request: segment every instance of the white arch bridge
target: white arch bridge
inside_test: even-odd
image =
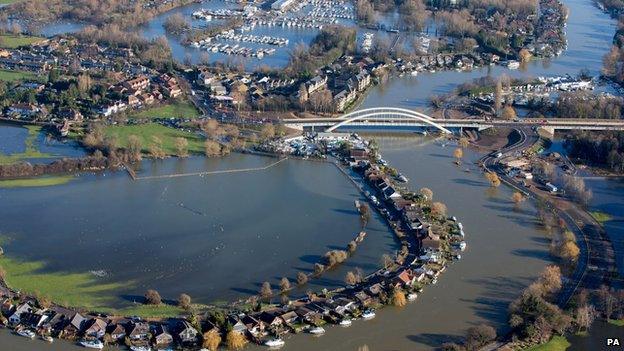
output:
[[[511,121],[505,120],[479,118],[457,119],[437,119],[420,112],[403,108],[389,107],[376,107],[354,111],[339,117],[325,118],[283,119],[284,126],[300,130],[311,130],[332,132],[338,129],[346,131],[363,129],[381,131],[427,129],[434,129],[444,133],[451,133],[463,129],[473,129],[482,130],[494,127],[528,127],[535,126],[552,133],[556,130],[570,130],[574,129],[589,130],[624,130],[624,120],[576,119],[557,118],[549,119],[534,119],[524,118]]]

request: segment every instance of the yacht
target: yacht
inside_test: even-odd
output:
[[[467,245],[465,241],[461,241],[459,244],[459,247],[461,251],[464,251],[465,250]]]
[[[22,329],[16,332],[20,336],[32,339],[35,338],[36,335],[32,330],[28,329]]]
[[[102,349],[104,348],[104,344],[101,341],[97,340],[83,340],[79,342],[80,345],[86,348],[98,349]]]
[[[54,340],[51,336],[47,335],[43,336],[41,336],[41,339],[47,342],[52,343]]]
[[[270,347],[281,347],[285,345],[285,343],[282,339],[276,338],[277,339],[272,339],[265,342],[264,345]]]
[[[351,326],[352,322],[350,319],[344,319],[339,322],[340,327],[341,326],[346,327]]]
[[[406,183],[408,182],[408,178],[403,175],[400,172],[397,176],[397,179],[401,182]]]
[[[362,314],[362,318],[366,320],[368,320],[373,319],[376,315],[374,311],[370,310],[367,310]]]
[[[408,301],[415,301],[417,298],[417,294],[415,293],[409,293],[407,297]]]
[[[520,65],[519,61],[511,60],[507,62],[506,65],[508,69],[518,69]]]
[[[325,333],[325,329],[321,327],[315,327],[311,329],[308,331],[312,334],[317,335],[321,335]]]
[[[131,346],[130,349],[132,351],[151,351],[151,348],[148,346]]]

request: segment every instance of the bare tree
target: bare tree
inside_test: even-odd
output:
[[[162,303],[162,300],[160,295],[156,290],[150,289],[145,293],[145,303],[148,304],[154,305],[158,305]]]

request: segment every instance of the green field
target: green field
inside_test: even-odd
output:
[[[32,178],[18,179],[0,180],[0,188],[10,188],[33,187],[41,187],[58,185],[65,184],[69,182],[73,179],[73,176],[60,176],[42,177]]]
[[[185,118],[189,118],[193,119],[198,117],[201,115],[193,105],[187,101],[177,101],[171,104],[163,105],[150,108],[134,113],[129,116],[130,118],[141,119],[170,118],[170,117]]]
[[[33,36],[23,35],[18,35],[6,34],[4,35],[0,35],[0,47],[3,48],[12,49],[23,46],[27,46],[40,41],[45,40],[45,38]]]
[[[0,260],[0,264],[6,272],[5,280],[9,286],[24,292],[44,296],[55,302],[68,306],[74,306],[105,311],[110,309],[110,305],[115,297],[114,291],[129,284],[116,283],[112,284],[106,284],[99,282],[97,278],[88,272],[82,273],[46,272],[44,262],[24,262],[4,256]]]
[[[104,129],[107,136],[116,136],[120,147],[126,147],[128,143],[128,136],[135,135],[141,139],[143,151],[148,153],[149,147],[152,143],[152,137],[156,136],[162,140],[163,149],[167,155],[176,155],[175,139],[179,137],[187,138],[188,142],[188,149],[189,153],[199,154],[204,152],[204,138],[197,134],[190,133],[153,123],[138,125],[122,125],[108,126]]]
[[[20,71],[0,70],[0,81],[12,82],[26,80],[32,80],[30,81],[36,80],[40,82],[41,78],[33,73],[29,72]]]
[[[610,324],[621,327],[624,327],[624,319],[618,319],[620,320],[614,319],[609,319],[608,322]]]
[[[9,155],[5,155],[0,152],[0,165],[4,165],[26,160],[30,158],[47,158],[55,156],[50,154],[41,152],[36,148],[35,142],[41,130],[41,126],[33,126],[29,125],[24,127],[28,129],[28,135],[24,141],[25,145],[25,151],[21,153],[17,153]]]
[[[612,219],[612,216],[609,214],[604,212],[598,211],[591,211],[590,213],[594,219],[598,222],[602,224]]]
[[[114,314],[122,316],[136,316],[144,318],[165,318],[176,317],[184,314],[184,310],[177,306],[164,304],[156,305],[150,305],[136,304],[134,306],[122,309],[112,311]]]
[[[565,337],[559,336],[554,336],[550,341],[544,344],[536,346],[526,349],[526,351],[564,351],[571,345]]]

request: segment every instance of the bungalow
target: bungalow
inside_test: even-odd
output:
[[[36,330],[42,326],[50,317],[50,315],[46,314],[41,310],[25,313],[21,315],[21,320],[20,324]]]
[[[343,297],[339,297],[341,298],[334,299],[332,303],[333,309],[332,311],[338,314],[342,315],[346,312],[348,311],[352,311],[355,307],[356,303],[350,299]]]
[[[168,331],[168,329],[166,325],[165,325],[160,324],[155,326],[153,332],[154,338],[154,342],[157,347],[167,346],[173,343],[173,337]]]
[[[110,323],[107,329],[107,332],[111,337],[113,340],[118,341],[123,340],[126,336],[126,328],[123,322],[117,322],[115,323]]]
[[[233,330],[242,334],[244,334],[245,330],[247,330],[247,329],[246,325],[242,322],[240,318],[237,316],[232,315],[228,317],[228,323],[232,326],[232,330]]]
[[[285,313],[280,316],[282,320],[283,320],[285,324],[290,326],[297,321],[298,317],[298,316],[294,311],[290,311]]]
[[[257,337],[261,336],[264,332],[265,326],[264,322],[250,315],[246,315],[242,318],[241,322],[245,325],[246,329],[252,336]]]
[[[99,338],[103,337],[106,331],[106,328],[108,324],[107,322],[99,318],[93,318],[85,322],[86,328],[84,333],[85,337]]]
[[[18,325],[21,321],[22,315],[25,315],[34,311],[34,310],[30,303],[29,302],[25,302],[17,306],[17,307],[9,317],[8,319],[10,325]]]
[[[66,339],[74,339],[78,337],[81,333],[84,327],[86,320],[83,316],[78,313],[74,314],[69,322],[63,329],[61,333],[61,336]]]
[[[177,329],[177,336],[182,343],[186,344],[191,343],[195,343],[197,340],[198,331],[189,324],[186,320],[182,320],[178,325]]]
[[[259,319],[266,324],[267,327],[272,328],[278,328],[283,325],[284,322],[276,312],[265,312],[267,311],[263,312],[259,315]]]
[[[128,326],[128,336],[131,340],[135,341],[140,340],[150,340],[150,333],[149,324],[145,322],[131,322]]]
[[[308,308],[304,306],[301,306],[295,310],[295,312],[300,319],[304,321],[309,323],[318,319],[322,317],[317,313],[311,309]]]
[[[368,306],[374,302],[373,298],[367,294],[363,291],[358,291],[354,296],[360,304],[360,305],[364,307]]]

